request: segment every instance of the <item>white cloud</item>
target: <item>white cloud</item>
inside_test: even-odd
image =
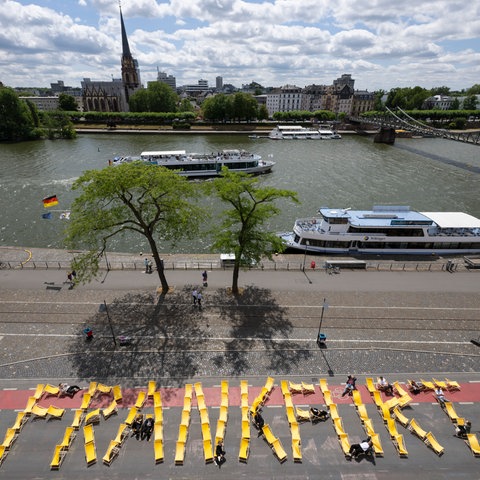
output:
[[[456,88],[466,88],[478,82],[480,47],[480,3],[454,0],[405,0],[401,3],[384,0],[248,0],[121,0],[132,53],[138,59],[144,82],[155,79],[157,67],[177,77],[177,83],[196,83],[199,78],[207,78],[212,85],[217,74],[223,76],[224,82],[239,85],[255,80],[267,86],[276,86],[288,83],[302,86],[314,83],[329,83],[343,73],[352,73],[358,88],[389,89],[403,83],[428,87],[441,84]],[[83,77],[101,80],[120,76],[121,45],[118,4],[109,0],[80,0],[62,3],[62,13],[52,10],[50,0],[34,0],[28,5],[12,0],[0,2],[0,81],[11,85],[42,86],[61,78],[69,85],[78,86]]]

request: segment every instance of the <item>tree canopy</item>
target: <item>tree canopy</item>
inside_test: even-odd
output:
[[[283,251],[284,247],[283,242],[275,232],[270,232],[266,226],[269,219],[281,211],[275,202],[282,199],[298,202],[296,193],[292,191],[259,185],[259,177],[253,177],[242,172],[230,172],[225,166],[222,170],[222,176],[213,181],[213,192],[219,199],[230,207],[222,213],[223,220],[213,233],[214,239],[212,249],[235,254],[235,258],[232,282],[232,293],[238,294],[238,277],[241,266],[248,266],[264,257],[271,258],[273,253]]]
[[[40,131],[36,128],[38,125],[38,117],[36,108],[32,103],[19,99],[18,95],[11,88],[5,87],[0,87],[0,141],[17,141],[36,138],[40,137]]]
[[[66,230],[66,240],[69,247],[85,249],[85,253],[76,258],[73,265],[81,282],[87,282],[98,275],[99,262],[113,237],[128,232],[144,236],[147,240],[155,262],[163,293],[167,293],[169,288],[157,244],[159,240],[173,243],[180,238],[190,238],[198,232],[199,225],[205,217],[203,210],[194,204],[196,185],[176,173],[162,167],[141,162],[133,162],[103,169],[87,171],[73,183],[73,190],[80,190],[80,195],[73,201],[70,220]]]
[[[228,121],[235,120],[240,121],[244,120],[249,121],[256,119],[258,112],[258,103],[252,95],[241,92],[238,92],[232,95],[219,94],[206,99],[202,105],[203,115],[205,119],[213,121]]]
[[[60,93],[59,98],[59,109],[65,111],[76,111],[78,110],[78,106],[74,96],[64,93]]]
[[[175,112],[177,109],[178,96],[172,89],[170,86],[162,82],[149,82],[147,89],[141,89],[135,92],[129,99],[129,107],[131,112]]]

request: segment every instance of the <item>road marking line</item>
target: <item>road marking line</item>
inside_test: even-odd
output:
[[[473,402],[458,402],[458,404],[463,405],[472,405],[475,403]]]
[[[18,390],[18,388],[3,388],[4,391],[14,391]],[[35,390],[34,388],[33,390]]]

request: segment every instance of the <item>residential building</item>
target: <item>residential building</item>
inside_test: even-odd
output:
[[[293,85],[286,85],[275,90],[267,94],[267,99],[266,106],[270,117],[277,112],[284,112],[300,110],[302,105],[303,89]]]
[[[53,111],[59,109],[59,100],[58,96],[20,96],[19,98],[23,100],[29,101],[35,105],[39,111]]]
[[[160,72],[157,67],[157,81],[169,85],[175,92],[176,90],[176,77],[172,76],[173,75],[168,75],[164,72]]]

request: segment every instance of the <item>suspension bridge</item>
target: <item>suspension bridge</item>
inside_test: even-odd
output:
[[[406,112],[399,107],[394,112],[386,106],[386,112],[377,115],[365,117],[350,117],[349,119],[352,123],[365,125],[366,124],[374,126],[377,128],[386,127],[394,128],[396,130],[404,130],[410,132],[414,135],[425,137],[435,137],[458,141],[475,145],[480,145],[480,131],[464,132],[458,132],[442,129],[434,128],[419,121],[412,117]]]

